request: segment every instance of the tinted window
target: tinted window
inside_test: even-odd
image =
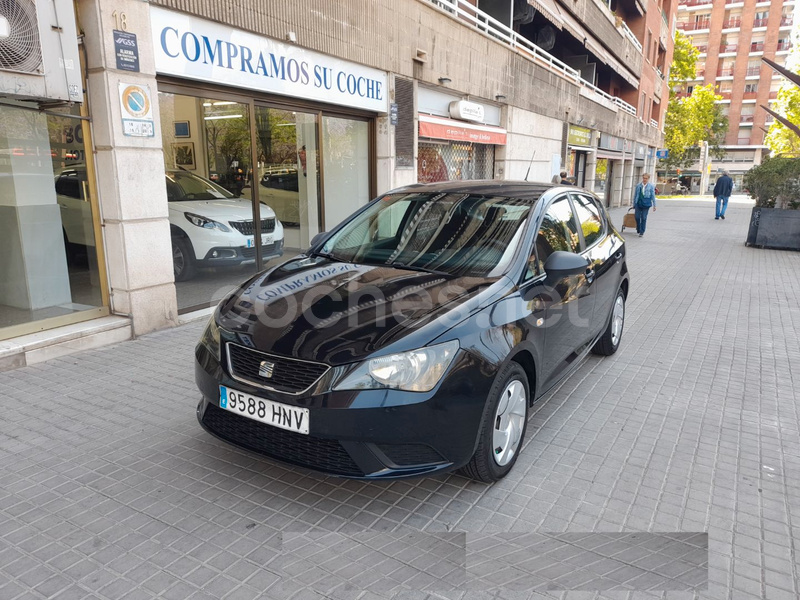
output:
[[[66,172],[58,177],[55,184],[55,189],[57,194],[77,199],[82,199],[81,186],[77,172]]]
[[[323,251],[333,255],[340,260],[362,264],[389,265],[395,264],[446,272],[454,275],[484,277],[500,276],[508,268],[519,241],[530,210],[530,202],[511,198],[482,196],[465,194],[430,194],[398,194],[385,196],[351,221],[324,245]]]
[[[605,227],[603,218],[599,209],[595,203],[590,197],[581,195],[572,195],[573,204],[575,208],[577,218],[581,228],[585,242],[587,247],[591,246],[601,239],[605,233]]]
[[[550,254],[556,251],[579,252],[580,248],[579,238],[576,225],[571,206],[567,198],[563,197],[555,201],[548,209],[543,219],[536,237],[536,273],[542,273],[544,264]]]

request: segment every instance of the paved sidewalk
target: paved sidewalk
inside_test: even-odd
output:
[[[627,230],[632,285],[622,349],[613,358],[589,358],[572,377],[534,407],[524,451],[509,478],[489,487],[455,475],[400,482],[363,483],[336,479],[280,465],[220,443],[200,429],[193,414],[198,397],[193,380],[192,352],[204,323],[195,323],[128,342],[0,375],[0,599],[224,599],[523,598],[688,598],[793,600],[797,598],[800,527],[800,343],[800,253],[744,248],[750,205],[730,204],[726,221],[714,221],[712,203],[701,200],[664,200],[650,217],[644,239]]]

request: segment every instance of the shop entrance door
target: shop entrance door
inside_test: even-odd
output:
[[[257,149],[257,161],[256,178],[260,203],[273,209],[284,228],[285,246],[289,248],[307,248],[311,238],[319,232],[319,201],[320,191],[318,139],[318,114],[255,105],[255,130]]]
[[[324,194],[324,229],[329,231],[360,207],[365,205],[370,199],[369,123],[365,120],[358,120],[322,115],[322,174]]]

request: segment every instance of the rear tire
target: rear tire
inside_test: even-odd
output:
[[[607,327],[600,339],[596,343],[592,350],[594,354],[609,356],[614,354],[619,347],[624,327],[625,309],[625,295],[622,289],[619,289],[612,308],[612,313]]]
[[[460,469],[461,473],[470,478],[487,483],[494,482],[506,476],[515,464],[523,444],[527,423],[530,392],[527,375],[521,365],[512,361],[500,371],[489,394],[476,451],[469,463]]]
[[[179,236],[172,236],[172,242],[174,277],[176,282],[186,281],[195,276],[197,268],[196,263],[195,256],[190,242],[187,238]]]

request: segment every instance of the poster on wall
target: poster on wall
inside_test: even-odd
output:
[[[154,137],[154,125],[151,96],[149,86],[145,85],[131,84],[120,82],[119,87],[123,131],[124,135],[134,137]]]

